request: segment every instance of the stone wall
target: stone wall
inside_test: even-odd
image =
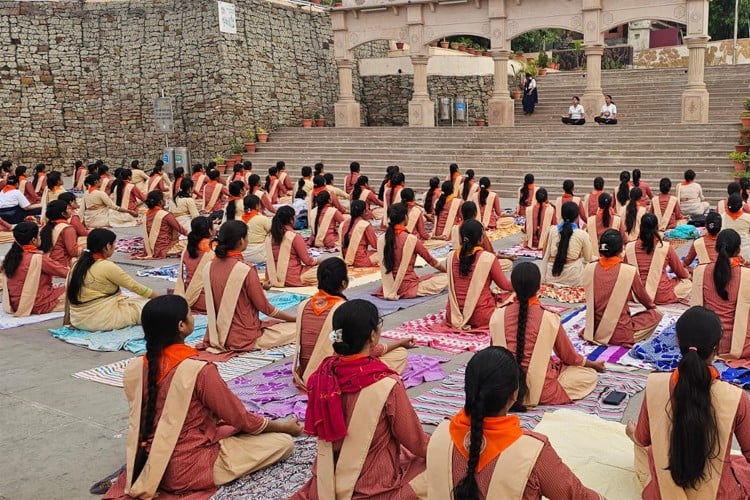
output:
[[[685,45],[643,50],[636,52],[634,56],[633,66],[637,68],[661,68],[688,67],[689,50]],[[705,56],[705,62],[706,66],[733,64],[733,40],[723,40],[714,42],[709,42]],[[750,64],[750,39],[739,39],[737,45],[737,64]]]
[[[78,157],[88,161],[99,157],[115,168],[137,157],[150,163],[159,155],[165,139],[153,125],[153,99],[163,92],[174,99],[175,132],[168,137],[170,145],[189,146],[195,159],[203,159],[225,150],[247,127],[298,125],[304,114],[318,112],[331,121],[338,84],[332,52],[332,34],[329,15],[317,8],[288,6],[256,0],[245,0],[236,4],[238,35],[219,34],[217,6],[214,0],[95,1],[23,2],[0,0],[0,99],[4,109],[0,117],[0,157],[27,164],[42,161],[56,168],[67,167]]]

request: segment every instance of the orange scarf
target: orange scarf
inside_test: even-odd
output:
[[[715,367],[711,365],[707,365],[710,373],[711,373],[711,380],[720,380],[720,375],[718,371]],[[671,383],[676,384],[679,378],[679,370],[675,369],[671,377]]]
[[[186,359],[197,355],[198,351],[194,348],[182,343],[170,345],[163,349],[160,358],[160,364],[157,382],[158,384],[179,364]],[[148,362],[145,354],[143,357],[144,367],[148,370]]]
[[[103,253],[99,252],[96,252],[92,253],[92,257],[93,257],[95,261],[102,260],[106,260],[107,258]]]
[[[39,251],[39,249],[36,245],[30,244],[24,244],[26,245],[21,245],[23,251],[26,252],[31,252],[35,253]]]
[[[90,186],[88,190],[88,193],[94,193],[92,192],[96,191],[100,189],[96,186]]]
[[[528,304],[529,306],[534,305],[540,305],[540,301],[538,296],[534,296],[528,300]]]
[[[519,417],[514,415],[496,417],[484,417],[483,422],[483,432],[484,438],[477,468],[478,472],[482,470],[523,435]],[[470,441],[471,421],[470,417],[466,415],[465,410],[461,409],[450,421],[449,430],[451,438],[455,447],[464,458],[468,460],[469,454],[467,447]]]
[[[257,210],[248,210],[250,211],[244,213],[242,216],[242,220],[246,223],[248,223],[251,219],[257,215],[258,215],[259,211]]]
[[[730,267],[734,268],[735,267],[739,267],[743,264],[744,260],[741,256],[739,256],[731,258],[730,263]]]
[[[227,257],[238,257],[240,261],[241,260],[245,260],[243,256],[242,251],[238,250],[231,250],[227,251]]]
[[[201,172],[197,172],[193,174],[192,177],[193,182],[196,182],[201,175],[203,175],[203,173]]]
[[[412,208],[417,205],[416,204],[416,203],[412,201],[408,202],[406,204],[408,208]]]
[[[601,266],[602,266],[604,270],[608,270],[621,263],[622,262],[622,258],[618,256],[612,257],[600,257],[599,262]]]
[[[452,194],[448,196],[447,196],[445,201],[445,205],[447,205],[451,203],[455,197],[456,196]]]
[[[310,303],[312,309],[315,315],[319,316],[325,312],[330,310],[333,306],[345,300],[341,297],[331,295],[322,290],[318,290],[318,292],[311,298]]]
[[[229,202],[236,201],[242,199],[241,197],[235,196],[229,196],[227,200]]]
[[[408,233],[406,226],[405,226],[401,224],[397,224],[394,226],[395,234],[398,235],[402,233],[402,232],[406,232]]]
[[[67,220],[65,219],[57,219],[50,222],[59,223],[67,223]]]
[[[473,247],[469,254],[469,255],[473,255],[480,251],[484,250],[485,249],[481,246],[476,246],[474,247]]]
[[[683,181],[682,180],[681,185],[686,186],[692,184],[692,181]]]
[[[455,181],[455,179],[461,174],[458,172],[454,172],[451,177],[451,180],[454,181]]]
[[[320,193],[326,190],[326,187],[324,186],[322,187],[317,187],[312,189],[313,196],[317,196]]]
[[[741,217],[744,213],[742,209],[741,209],[737,212],[731,212],[731,211],[727,209],[726,213],[732,220],[736,220]]]
[[[7,185],[3,187],[2,192],[5,193],[15,189],[17,189],[17,187],[12,185]]]
[[[23,180],[26,180],[28,176],[22,175],[18,177],[19,182]]]
[[[152,217],[162,208],[157,206],[148,210],[146,214],[148,218],[149,217]]]
[[[202,252],[207,253],[211,251],[210,241],[212,241],[208,238],[204,238],[199,242],[198,246],[198,250]]]

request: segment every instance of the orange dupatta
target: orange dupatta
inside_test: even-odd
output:
[[[487,417],[483,418],[483,430],[484,438],[478,464],[477,471],[481,471],[484,467],[490,463],[506,449],[518,440],[523,434],[518,416],[510,415],[509,416]],[[451,420],[449,426],[449,432],[454,446],[464,458],[468,459],[469,455],[468,446],[470,442],[471,420],[462,408]]]
[[[163,349],[160,358],[159,375],[158,373],[157,383],[161,382],[167,374],[184,360],[190,357],[197,355],[198,351],[194,348],[182,343],[170,345]],[[145,354],[143,357],[144,368],[148,369],[148,361]]]

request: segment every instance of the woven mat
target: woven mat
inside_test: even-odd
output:
[[[409,321],[394,329],[382,333],[382,337],[398,340],[412,337],[417,345],[426,346],[450,353],[456,354],[467,351],[475,352],[489,346],[490,340],[488,333],[471,334],[467,333],[458,333],[446,331],[442,332],[434,330],[434,325],[445,323],[445,310],[435,314],[430,314],[420,319]]]
[[[122,253],[133,254],[144,253],[144,242],[143,237],[139,236],[134,237],[118,238],[115,243],[115,251]]]
[[[527,257],[536,259],[541,260],[543,256],[541,250],[536,250],[530,249],[520,244],[499,250],[500,253],[504,255],[518,257]]]
[[[556,287],[548,285],[542,285],[540,289],[540,295],[563,303],[577,304],[585,302],[585,293],[583,287]]]
[[[486,232],[488,239],[492,242],[500,240],[507,237],[515,235],[521,232],[522,226],[518,225],[514,223],[514,224],[499,228],[487,230]]]
[[[585,398],[566,406],[539,406],[524,413],[518,413],[523,427],[532,430],[539,422],[546,411],[555,411],[562,408],[577,410],[592,415],[596,415],[606,420],[620,421],[624,414],[629,398],[625,398],[619,405],[605,405],[600,400],[613,390],[624,392],[631,397],[644,389],[647,377],[643,374],[633,373],[606,372],[599,375],[599,382],[594,391]],[[464,385],[464,379],[465,367],[461,367],[446,378],[440,386],[411,400],[422,424],[437,425],[444,419],[451,417],[462,408],[465,400]]]
[[[60,319],[64,316],[64,312],[55,312],[44,314],[39,314],[22,317],[15,317],[6,313],[0,307],[0,330],[10,329],[22,326],[29,325],[51,320]]]

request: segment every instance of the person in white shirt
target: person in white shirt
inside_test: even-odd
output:
[[[525,76],[524,93],[522,103],[525,116],[533,114],[535,106],[538,102],[537,89],[537,83],[530,73],[526,73]]]
[[[580,104],[580,100],[578,96],[573,96],[572,100],[572,104],[569,108],[568,114],[562,116],[562,123],[568,125],[585,125],[585,112],[584,107]]]
[[[10,224],[17,224],[24,221],[27,215],[40,215],[41,211],[41,207],[32,208],[31,204],[25,196],[18,189],[18,178],[13,175],[7,177],[6,184],[0,192],[0,218]]]
[[[617,111],[616,105],[614,103],[611,95],[605,95],[605,104],[601,106],[601,111],[600,115],[594,118],[595,122],[601,125],[616,125],[618,122],[616,117]]]

